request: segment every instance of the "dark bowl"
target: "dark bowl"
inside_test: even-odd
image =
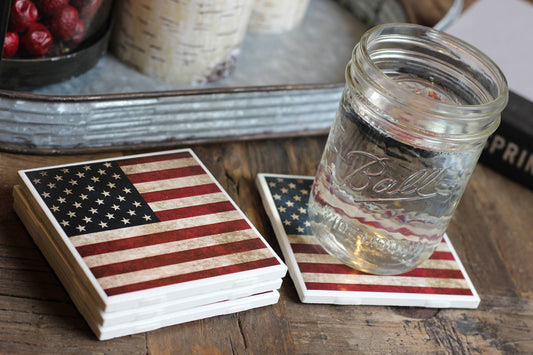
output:
[[[0,59],[0,89],[15,90],[28,90],[51,84],[60,82],[82,74],[92,68],[106,52],[108,46],[111,29],[111,24],[108,24],[102,34],[92,41],[79,49],[69,54],[54,57],[34,59]]]

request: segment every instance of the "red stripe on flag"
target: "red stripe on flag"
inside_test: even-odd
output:
[[[303,262],[298,264],[301,272],[312,273],[346,274],[349,275],[368,275],[368,274],[351,268],[345,265],[341,264],[313,263]],[[434,278],[457,279],[464,279],[463,275],[460,270],[440,269],[418,268],[399,275],[395,275],[395,277],[419,277]]]
[[[204,225],[169,231],[144,235],[123,239],[103,242],[80,246],[76,247],[77,251],[83,257],[142,247],[147,246],[183,240],[236,231],[250,229],[250,225],[243,219]]]
[[[151,202],[181,198],[201,195],[220,192],[221,191],[216,184],[212,183],[213,184],[206,184],[166,190],[143,193],[141,195],[145,201],[149,203]]]
[[[449,269],[443,269],[421,268],[417,268],[400,275],[395,276],[414,277],[439,278],[452,279],[464,279],[463,273],[459,270]]]
[[[310,290],[319,290],[342,291],[373,292],[400,293],[432,294],[464,295],[474,295],[469,289],[455,288],[426,287],[406,286],[373,285],[355,284],[342,284],[328,283],[306,282],[306,287]]]
[[[430,259],[435,260],[455,260],[452,253],[451,252],[435,251],[430,257]]]
[[[210,269],[158,279],[132,284],[106,289],[105,292],[109,296],[126,293],[175,284],[218,276],[241,272],[249,270],[279,265],[277,259],[272,257],[272,258],[265,259]]]
[[[351,268],[343,264],[334,264],[320,263],[302,262],[297,264],[301,272],[312,273],[322,273],[341,274],[364,275],[366,273]]]
[[[290,245],[294,253],[299,253],[318,254],[328,254],[320,245],[316,244],[303,244],[295,243]]]
[[[163,161],[175,159],[179,159],[188,158],[192,157],[189,152],[179,152],[181,153],[165,154],[161,155],[147,156],[116,161],[119,166],[123,166],[141,164],[146,163]]]
[[[184,218],[217,213],[231,211],[236,209],[231,202],[227,201],[223,201],[219,202],[206,204],[173,209],[165,210],[154,212],[160,221],[165,221]]]
[[[204,169],[198,165],[194,165],[196,166],[191,166],[179,168],[174,168],[162,170],[157,170],[148,172],[127,174],[129,180],[133,183],[140,183],[168,179],[184,177],[204,174],[206,173]]]
[[[229,243],[216,245],[171,253],[138,259],[98,266],[91,268],[90,269],[95,277],[99,278],[148,269],[177,264],[225,255],[266,248],[264,243],[260,239],[256,238]]]

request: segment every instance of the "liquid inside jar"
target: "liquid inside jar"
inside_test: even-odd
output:
[[[407,136],[400,137],[369,124],[368,112],[353,107],[353,91],[345,90],[337,114],[336,121],[331,132],[318,170],[309,204],[309,216],[313,233],[328,252],[348,265],[362,271],[386,275],[402,273],[412,269],[431,255],[440,242],[479,156],[479,149],[459,149],[452,151],[437,151],[418,146]],[[430,81],[402,74],[393,78],[407,89],[443,102],[461,104],[461,99]]]

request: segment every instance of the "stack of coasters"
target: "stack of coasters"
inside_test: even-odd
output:
[[[312,234],[307,214],[307,204],[313,181],[313,177],[265,174],[258,174],[257,183],[266,210],[271,222],[301,301],[307,303],[321,303],[355,305],[379,305],[433,307],[442,308],[477,308],[480,299],[456,253],[446,235],[432,256],[418,267],[411,271],[400,275],[390,276],[372,275],[361,272],[346,266],[326,252]]]
[[[20,184],[14,187],[14,209],[68,292],[76,306],[98,338],[102,340],[218,315],[231,313],[276,303],[279,298],[278,290],[287,268],[249,221],[191,150],[174,151],[19,171]]]

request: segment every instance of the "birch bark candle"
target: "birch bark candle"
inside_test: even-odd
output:
[[[240,46],[246,31],[253,3],[253,0],[182,0],[178,1],[166,0],[119,0],[115,11],[116,21],[111,48],[119,59],[143,73],[152,77],[179,84],[190,85],[199,85],[217,80],[230,74],[234,68],[240,51]]]
[[[249,25],[249,31],[256,33],[280,33],[290,31],[300,24],[304,16],[310,0],[255,0],[255,3],[253,7]]]

